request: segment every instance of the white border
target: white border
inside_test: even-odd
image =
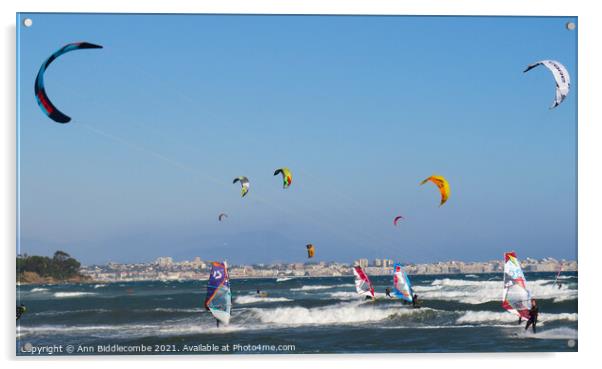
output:
[[[179,0],[147,1],[135,0],[7,0],[0,2],[2,29],[0,111],[2,115],[0,153],[1,196],[0,231],[3,240],[2,297],[0,345],[3,359],[8,366],[21,368],[33,366],[79,368],[83,365],[106,369],[107,364],[114,362],[127,362],[152,368],[162,368],[170,361],[178,360],[178,367],[194,367],[214,365],[219,367],[240,366],[247,368],[305,368],[319,363],[331,366],[339,362],[347,367],[402,366],[434,367],[439,366],[446,368],[466,367],[508,368],[512,366],[562,367],[566,368],[587,367],[596,360],[601,315],[599,287],[602,243],[599,230],[602,217],[599,212],[602,207],[601,145],[602,139],[600,109],[593,110],[602,103],[600,94],[602,62],[600,55],[602,12],[597,11],[595,1],[557,0],[494,0],[423,0],[419,1],[383,0],[306,0],[302,1],[270,0],[205,1]],[[121,357],[63,358],[31,360],[14,357],[14,322],[12,316],[14,310],[15,240],[15,14],[19,12],[87,12],[201,13],[376,14],[451,15],[539,15],[578,16],[579,40],[579,187],[579,354],[447,354],[323,355],[212,357]]]

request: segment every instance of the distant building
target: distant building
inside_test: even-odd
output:
[[[359,259],[355,261],[355,264],[363,268],[364,268],[368,267],[369,263],[368,259],[362,258],[364,259]]]
[[[393,267],[394,263],[393,260],[389,259],[383,259],[382,262],[382,267],[387,268]]]
[[[170,257],[160,257],[156,259],[155,263],[160,267],[170,267],[173,263],[173,259]]]
[[[379,259],[375,259],[373,265],[376,267],[382,267],[383,265],[383,260]]]
[[[196,256],[191,263],[193,267],[198,268],[205,269],[206,267],[206,263],[202,261],[200,257]]]

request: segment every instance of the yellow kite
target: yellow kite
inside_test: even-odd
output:
[[[442,206],[447,200],[450,194],[450,187],[448,182],[443,176],[433,175],[426,179],[421,182],[420,185],[422,185],[429,181],[433,183],[439,188],[441,195],[441,199],[440,206]]]
[[[284,167],[285,168],[281,168],[277,169],[274,173],[274,176],[281,174],[283,179],[283,188],[285,189],[289,187],[291,185],[292,181],[292,174],[290,170],[288,168]]]
[[[306,245],[308,256],[308,258],[312,258],[313,257],[315,253],[315,249],[313,244],[309,244],[307,245]]]

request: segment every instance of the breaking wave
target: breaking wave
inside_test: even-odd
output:
[[[50,290],[47,288],[33,288],[33,289],[28,292],[34,293],[37,292],[46,292]]]
[[[434,280],[430,285],[424,286],[414,286],[414,290],[424,299],[455,301],[470,304],[479,304],[491,301],[501,301],[502,287],[501,282],[493,281],[475,281],[445,278]],[[569,287],[573,284],[565,284],[558,288],[552,281],[546,280],[535,280],[527,283],[528,287],[531,291],[533,297],[537,299],[551,299],[555,302],[565,301],[577,299],[577,290]]]
[[[334,285],[329,286],[323,285],[305,285],[299,288],[293,288],[289,290],[294,291],[311,291],[315,290],[332,289],[338,287]]]
[[[292,300],[287,298],[281,297],[264,297],[249,295],[247,296],[240,296],[236,297],[234,302],[238,304],[246,304],[259,303],[280,302],[285,302],[294,301]]]
[[[54,292],[54,297],[59,298],[74,298],[81,297],[85,296],[96,295],[96,293],[88,292],[56,292],[55,294]]]
[[[518,334],[519,338],[544,339],[560,339],[562,340],[569,339],[578,340],[578,332],[576,329],[565,327],[560,327],[547,330],[541,331],[533,335],[529,330],[528,332],[522,331]]]
[[[402,315],[409,315],[421,313],[420,309],[411,309],[389,308],[383,309],[357,303],[355,304],[340,304],[314,308],[297,307],[283,307],[271,309],[251,309],[261,322],[281,325],[286,326],[352,324],[357,323],[376,322]]]
[[[36,327],[20,327],[21,338],[32,334],[41,335],[45,335],[68,334],[76,332],[80,334],[108,337],[129,337],[162,336],[180,335],[210,333],[226,333],[242,329],[233,325],[217,328],[204,325],[196,325],[189,322],[180,322],[182,323],[165,325],[157,324],[137,324],[115,325],[62,326],[48,325]]]
[[[456,319],[456,324],[495,322],[516,323],[518,322],[518,317],[512,314],[505,312],[479,311],[465,311],[463,315]],[[540,313],[539,315],[537,324],[542,325],[546,322],[563,320],[568,321],[577,321],[578,313],[568,313],[548,314]]]

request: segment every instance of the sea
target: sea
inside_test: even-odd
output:
[[[414,290],[419,296],[421,307],[417,309],[385,296],[385,288],[392,285],[392,276],[371,276],[376,293],[376,301],[364,301],[355,291],[353,276],[329,277],[308,277],[230,280],[233,300],[231,324],[217,327],[215,319],[203,307],[207,281],[157,281],[48,285],[25,285],[16,287],[18,299],[29,309],[16,324],[16,355],[30,356],[65,355],[166,355],[309,354],[497,352],[557,352],[578,350],[578,273],[564,272],[559,278],[560,286],[553,284],[557,273],[525,273],[529,289],[538,302],[540,314],[536,333],[524,330],[525,322],[519,325],[517,316],[507,313],[501,306],[503,283],[501,274],[410,275]],[[257,296],[257,290],[267,293],[266,297]]]

